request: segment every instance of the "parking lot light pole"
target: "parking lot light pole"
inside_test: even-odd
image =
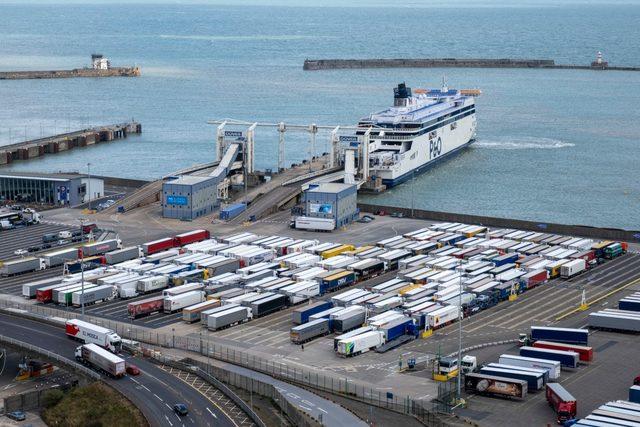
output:
[[[88,175],[88,185],[89,203],[89,210],[91,210],[91,203],[92,199],[91,188],[91,176],[90,169],[91,163],[89,162],[87,163]]]
[[[459,278],[459,299],[458,330],[459,334],[458,347],[458,362],[457,385],[457,400],[456,404],[460,405],[461,401],[461,386],[462,354],[462,322],[463,318],[462,309],[462,275]],[[462,264],[462,260],[459,260],[458,265],[458,269],[460,269]]]
[[[85,310],[84,303],[84,252],[81,246],[80,252],[81,262],[81,319],[85,320],[84,319]],[[78,218],[80,222],[81,230],[81,241],[84,242],[84,224],[85,218]]]

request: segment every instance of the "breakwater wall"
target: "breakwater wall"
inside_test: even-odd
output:
[[[110,125],[81,130],[77,131],[8,145],[0,146],[0,166],[21,160],[28,160],[49,154],[53,154],[70,150],[77,147],[83,147],[119,139],[125,138],[130,134],[140,134],[142,130],[141,124],[134,122]]]
[[[14,71],[0,72],[0,80],[38,79],[73,78],[123,77],[136,77],[140,76],[140,71],[139,67],[113,67],[108,69],[100,69],[86,68],[66,70],[25,71]]]
[[[593,63],[586,65],[567,65],[557,64],[551,59],[499,59],[449,58],[383,59],[308,59],[304,61],[303,69],[311,71],[318,70],[345,69],[386,68],[525,68],[548,69],[573,69],[598,70],[640,71],[640,67],[623,67],[611,66],[606,63]]]
[[[451,222],[456,222],[503,228],[512,228],[531,231],[575,236],[580,237],[631,242],[640,242],[640,230],[628,230],[611,228],[589,227],[591,226],[548,223],[474,215],[413,209],[400,207],[386,206],[358,203],[359,209],[363,212],[373,213],[383,210],[388,214],[395,213],[400,213],[407,217],[432,221]]]

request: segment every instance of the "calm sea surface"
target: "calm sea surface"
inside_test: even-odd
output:
[[[398,9],[383,2],[373,7],[332,7],[136,5],[0,6],[0,70],[68,68],[87,66],[91,52],[102,52],[116,65],[140,65],[141,78],[0,81],[0,145],[90,125],[113,123],[133,118],[143,124],[142,136],[4,167],[0,170],[43,171],[85,170],[90,160],[92,173],[150,179],[191,164],[215,159],[214,127],[206,124],[207,119],[231,118],[269,122],[283,121],[294,124],[354,124],[360,117],[391,104],[393,86],[402,80],[412,87],[438,87],[444,74],[452,87],[480,87],[485,94],[477,100],[478,142],[464,153],[384,195],[363,197],[367,201],[429,209],[558,222],[639,229],[640,221],[640,73],[557,70],[459,69],[415,69],[302,71],[304,58],[441,57],[551,58],[560,63],[589,63],[599,49],[615,65],[640,65],[640,4],[574,4],[513,7],[495,1],[484,7],[421,7],[419,2]],[[274,168],[276,160],[276,132],[260,128],[257,135],[258,167]],[[287,161],[299,161],[308,151],[306,136],[289,133],[287,137]],[[318,135],[318,151],[327,151],[327,135]]]

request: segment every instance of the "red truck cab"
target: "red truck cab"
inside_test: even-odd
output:
[[[633,385],[640,385],[640,375],[639,375],[634,378]]]
[[[558,383],[548,383],[546,386],[546,397],[549,404],[557,414],[557,423],[562,424],[567,421],[575,418],[577,414],[577,401],[567,390]]]

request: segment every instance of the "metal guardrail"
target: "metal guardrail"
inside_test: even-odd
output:
[[[189,364],[178,360],[174,360],[165,356],[159,355],[154,355],[150,356],[157,361],[166,365],[172,366],[181,370],[194,373],[207,382],[211,384],[221,391],[226,396],[242,409],[259,427],[266,427],[266,425],[252,409],[245,402],[223,383],[213,376],[208,372],[200,367],[198,361],[192,361],[193,363]]]
[[[452,407],[446,404],[416,399],[408,395],[377,390],[371,385],[326,371],[321,372],[289,365],[273,360],[265,359],[225,345],[211,342],[198,338],[166,334],[145,328],[140,328],[132,324],[86,315],[85,320],[113,330],[122,337],[162,348],[172,348],[196,353],[253,370],[290,383],[304,386],[338,395],[400,413],[411,415],[431,426],[445,426],[446,422],[440,418],[451,413]],[[36,305],[0,299],[0,308],[13,309],[14,314],[28,314],[44,321],[55,323],[51,317],[59,319],[57,324],[62,327],[65,319],[77,318],[79,313]],[[17,313],[16,310],[23,310],[28,313]]]
[[[100,374],[70,360],[57,354],[37,346],[32,345],[0,334],[0,341],[10,345],[18,347],[26,350],[35,352],[47,357],[49,359],[51,359],[68,366],[96,380],[100,380],[101,378]]]

